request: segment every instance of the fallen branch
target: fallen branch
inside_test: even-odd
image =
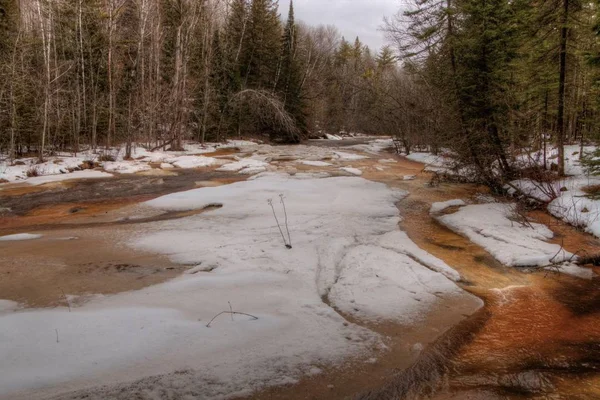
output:
[[[218,314],[214,316],[206,326],[206,327],[210,327],[211,323],[217,318],[221,315],[225,314],[238,315],[242,315],[247,316],[253,318],[253,320],[258,320],[259,318],[253,315],[247,314],[248,313],[229,311],[223,311]]]

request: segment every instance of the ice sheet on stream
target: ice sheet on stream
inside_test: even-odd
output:
[[[516,204],[490,203],[486,204],[468,205],[461,208],[455,213],[436,216],[438,221],[455,232],[464,236],[482,247],[501,263],[508,266],[517,267],[541,267],[553,265],[562,272],[585,278],[590,278],[594,275],[591,269],[578,267],[570,261],[576,261],[576,256],[566,251],[560,245],[547,242],[555,236],[548,227],[542,224],[526,222],[516,213]]]
[[[455,286],[458,274],[440,260],[419,249],[397,226],[399,219],[395,203],[407,193],[356,177],[316,178],[310,174],[291,176],[266,172],[249,181],[168,195],[146,203],[161,210],[192,210],[219,203],[223,208],[176,220],[144,224],[130,242],[131,246],[168,255],[173,261],[195,266],[192,272],[162,284],[136,291],[98,298],[74,309],[30,310],[0,315],[0,359],[9,361],[0,363],[0,398],[46,398],[62,391],[104,385],[109,386],[59,398],[131,398],[132,393],[144,393],[145,398],[167,396],[221,398],[237,393],[247,393],[261,386],[292,382],[319,365],[341,362],[351,356],[368,354],[384,346],[381,336],[344,320],[331,306],[367,320],[378,321],[390,320],[410,325],[417,323],[432,306],[458,296],[472,300],[475,308],[481,303]],[[286,220],[279,195],[284,195],[293,249],[286,249],[267,200],[271,198],[281,224]],[[234,310],[251,314],[259,318],[222,315],[207,329],[207,322],[219,312],[229,310],[229,301]]]

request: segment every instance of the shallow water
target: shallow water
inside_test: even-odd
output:
[[[378,163],[376,158],[348,163],[363,169],[365,178],[410,191],[410,195],[398,204],[402,219],[401,226],[415,243],[459,271],[464,278],[461,287],[485,300],[485,307],[470,317],[466,315],[471,305],[456,303],[434,309],[418,328],[411,329],[393,324],[367,326],[387,337],[389,352],[375,354],[368,360],[352,360],[338,368],[323,366],[324,374],[306,378],[294,386],[266,389],[251,397],[258,399],[338,399],[357,396],[364,399],[600,399],[600,278],[589,281],[547,272],[529,272],[501,266],[485,250],[437,223],[428,213],[431,203],[458,198],[477,202],[478,196],[488,194],[485,188],[463,184],[428,185],[431,179],[420,164],[384,153],[380,158],[396,158],[398,163]],[[147,214],[137,203],[167,193],[202,186],[229,183],[246,178],[202,170],[182,172],[174,176],[131,176],[108,180],[63,183],[30,189],[20,186],[0,193],[0,206],[11,205],[11,215],[0,216],[0,235],[28,229],[44,231],[44,238],[36,241],[0,244],[0,296],[38,307],[64,305],[63,291],[74,294],[111,293],[139,288],[167,280],[181,273],[185,267],[172,265],[164,258],[132,251],[123,245],[130,229],[142,222],[182,217],[186,215]],[[549,226],[556,234],[554,241],[572,252],[582,251],[592,255],[600,252],[600,242],[541,212],[532,212],[530,217]],[[337,167],[322,168],[294,165],[300,171],[322,170],[337,173]],[[134,221],[122,219],[133,210],[140,219]],[[345,144],[322,141],[319,145],[337,147]],[[425,345],[424,351],[412,347],[416,342]],[[403,180],[406,175],[416,175],[416,180]],[[365,324],[347,317],[350,322]],[[63,240],[75,236],[80,240]]]

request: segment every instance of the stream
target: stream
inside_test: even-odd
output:
[[[344,398],[375,399],[568,399],[583,400],[600,399],[600,276],[586,280],[547,271],[530,272],[502,266],[480,247],[437,223],[429,214],[431,203],[459,198],[471,201],[489,195],[486,188],[474,185],[446,183],[430,187],[431,174],[423,171],[423,165],[389,154],[354,162],[353,167],[365,167],[364,178],[406,190],[411,194],[397,204],[402,220],[400,226],[418,246],[447,263],[463,276],[462,288],[484,300],[485,306],[471,316],[464,314],[456,325],[456,316],[469,307],[465,304],[451,304],[450,309],[434,309],[423,323],[424,329],[410,329],[392,324],[369,325],[349,319],[387,337],[389,350],[370,363],[353,361],[342,367],[323,367],[324,373],[303,379],[295,385],[267,388],[247,398],[256,399],[340,399]],[[0,290],[5,298],[25,303],[30,307],[53,307],[63,303],[61,291],[76,294],[95,293],[113,293],[140,288],[168,280],[182,273],[187,267],[173,264],[165,257],[131,251],[122,243],[131,231],[145,222],[183,217],[185,213],[163,215],[145,214],[138,203],[164,194],[214,184],[225,184],[244,179],[238,176],[204,170],[192,170],[166,176],[133,176],[94,181],[69,182],[51,186],[30,188],[18,185],[0,193],[0,206],[11,208],[10,214],[0,214],[0,235],[14,233],[23,229],[47,231],[43,240],[0,246]],[[531,212],[529,217],[550,227],[556,234],[555,241],[570,251],[598,252],[600,241],[559,222],[544,212]],[[395,158],[398,162],[381,171],[374,169],[378,158]],[[143,218],[131,221],[124,217],[133,207]],[[336,147],[360,142],[340,143],[321,141],[319,145]],[[424,349],[413,349],[405,344],[423,342]],[[403,180],[404,175],[417,175],[415,180]],[[34,267],[45,262],[44,272]],[[32,276],[37,278],[39,285],[31,284]]]

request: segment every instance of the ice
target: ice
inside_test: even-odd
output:
[[[143,171],[149,170],[152,168],[146,163],[134,161],[116,161],[114,162],[103,162],[102,166],[105,171],[118,173],[121,174],[132,174]]]
[[[211,157],[199,156],[180,156],[171,160],[171,164],[178,168],[186,169],[206,167],[211,166],[217,163],[219,161],[216,159]]]
[[[266,171],[269,164],[263,159],[259,158],[242,158],[235,162],[226,164],[217,169],[217,171],[230,172],[236,172],[247,175],[256,174]]]
[[[42,235],[38,234],[20,233],[22,234],[17,234],[2,236],[0,236],[0,241],[21,241],[38,239],[42,237]]]
[[[340,170],[356,176],[361,176],[363,173],[360,169],[349,167],[344,167],[340,168]]]
[[[357,154],[338,151],[334,151],[334,153],[340,161],[352,161],[366,159],[369,157]]]
[[[386,150],[391,149],[394,145],[393,138],[380,138],[382,139],[377,139],[370,141],[366,144],[353,145],[346,148],[353,149],[362,151],[374,154],[378,154]],[[382,160],[382,162],[397,162],[394,160]]]
[[[13,312],[19,308],[19,304],[13,301],[7,300],[1,300],[0,298],[0,314],[5,313]]]
[[[406,255],[377,246],[361,245],[352,248],[343,258],[340,265],[341,271],[329,294],[329,298],[336,307],[348,314],[377,322],[392,320],[412,324],[424,317],[428,309],[439,300],[435,293],[462,295],[462,291],[451,281],[442,275],[425,268]]]
[[[430,209],[430,214],[436,214],[441,212],[451,207],[467,206],[465,205],[467,205],[464,200],[458,199],[452,199],[454,200],[450,200],[443,202],[439,202],[433,203]]]
[[[304,160],[300,160],[299,162],[304,165],[319,167],[323,167],[332,166],[332,164],[327,162],[321,161]]]
[[[399,214],[395,204],[408,193],[357,177],[321,178],[312,174],[262,173],[251,180],[167,195],[145,203],[150,207],[169,211],[201,209],[218,203],[223,207],[181,219],[147,223],[133,233],[129,245],[137,249],[163,254],[175,262],[195,266],[191,271],[173,280],[140,290],[92,299],[69,312],[65,307],[42,310],[26,310],[0,315],[0,378],[0,397],[35,399],[61,394],[60,398],[134,398],[140,391],[151,398],[183,398],[191,393],[197,398],[217,398],[242,393],[247,396],[258,386],[293,382],[316,371],[314,367],[339,363],[353,356],[372,357],[373,352],[384,347],[381,336],[345,320],[336,309],[365,320],[394,322],[413,326],[437,303],[459,296],[472,298],[452,282],[460,276],[443,262],[420,249],[398,228]],[[221,311],[228,311],[230,302],[233,309],[259,318],[223,315],[206,328],[206,324]],[[292,248],[286,249],[269,203],[271,199],[283,233],[291,238]],[[84,390],[73,395],[60,393],[77,389]]]
[[[437,216],[437,220],[449,228],[483,247],[501,263],[508,266],[543,266],[572,259],[573,255],[563,249],[559,245],[546,242],[553,237],[552,231],[542,224],[519,222],[515,215],[515,204],[486,204],[470,205],[463,207],[453,214]]]
[[[26,180],[26,183],[35,186],[55,182],[77,179],[96,179],[109,178],[113,176],[113,175],[105,172],[93,170],[84,170],[82,171],[75,171],[71,173],[56,175],[49,175],[30,178]]]

